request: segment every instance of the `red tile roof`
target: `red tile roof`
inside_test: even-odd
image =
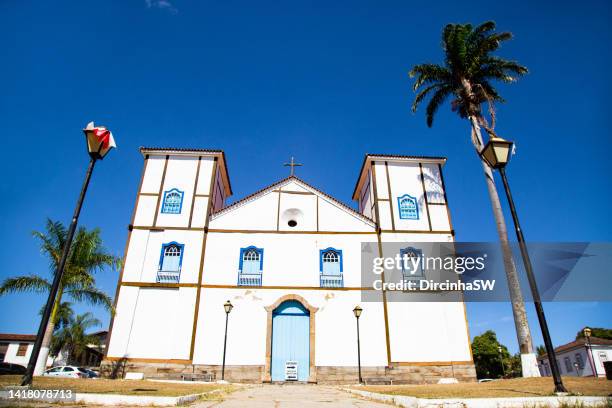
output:
[[[586,342],[584,338],[581,338],[557,347],[555,348],[555,352],[562,352],[576,348],[580,347],[584,347]],[[594,346],[599,345],[612,345],[612,339],[605,339],[594,337],[590,337],[590,344]],[[546,354],[538,356],[546,358]]]
[[[36,335],[20,334],[19,334],[0,333],[0,341],[5,341],[3,342],[9,341],[34,342],[36,338]]]

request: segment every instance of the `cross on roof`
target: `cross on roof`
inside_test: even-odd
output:
[[[300,163],[296,163],[294,160],[294,158],[292,155],[290,163],[284,163],[285,168],[286,167],[290,167],[290,176],[293,176],[295,171],[295,167],[298,166],[302,166],[304,165]]]

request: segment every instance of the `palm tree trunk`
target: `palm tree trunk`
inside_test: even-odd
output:
[[[532,340],[528,323],[524,301],[519,282],[518,276],[509,242],[505,219],[499,197],[495,184],[492,172],[488,165],[481,161],[494,216],[499,239],[503,255],[504,267],[508,283],[513,314],[520,352],[523,377],[539,377],[540,373],[538,368],[536,355],[533,350]],[[480,128],[478,118],[474,116],[469,116],[472,129],[472,140],[478,153],[484,145]]]
[[[56,299],[54,303],[50,318],[46,328],[45,332],[41,346],[40,352],[36,363],[34,371],[34,376],[40,376],[44,373],[46,366],[47,361],[50,351],[50,346],[54,331],[55,327],[55,322],[61,301],[61,298],[63,293],[63,289],[60,285]]]

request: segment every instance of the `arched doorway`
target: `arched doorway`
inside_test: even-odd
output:
[[[279,298],[271,305],[265,307],[268,315],[267,322],[267,340],[265,366],[262,375],[262,382],[285,381],[285,365],[287,361],[295,361],[298,366],[298,380],[316,383],[315,350],[315,314],[319,309],[309,304],[303,297],[293,294],[289,294]]]
[[[297,381],[307,381],[309,377],[309,362],[310,358],[309,335],[309,311],[299,302],[295,300],[288,300],[279,305],[272,313],[271,376],[271,381],[284,381],[289,380],[286,376],[286,364],[293,364],[297,369]]]

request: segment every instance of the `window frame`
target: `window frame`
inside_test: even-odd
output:
[[[181,214],[182,210],[182,207],[184,199],[184,191],[182,191],[177,188],[172,188],[172,189],[165,191],[164,192],[163,201],[162,199],[161,213],[164,214],[171,214],[176,215]],[[176,193],[179,194],[180,198],[178,212],[170,211],[166,208],[167,203],[166,205],[167,196],[172,193]]]
[[[179,278],[180,280],[180,275],[182,268],[182,262],[184,254],[184,249],[185,245],[172,240],[171,242],[165,243],[162,244],[159,263],[158,268],[158,272],[179,272]],[[166,249],[171,246],[176,246],[179,248],[180,252],[178,270],[176,271],[165,271],[162,269],[164,257]]]
[[[401,268],[402,278],[405,280],[418,280],[425,279],[425,271],[423,267],[423,260],[422,262],[423,250],[413,247],[400,248]],[[405,266],[403,260],[403,256],[409,252],[413,252],[418,255],[416,256],[421,258],[421,263],[420,261],[418,267],[420,270],[419,274],[416,273],[412,274],[407,273],[404,268]]]
[[[323,258],[326,253],[332,251],[336,253],[338,255],[339,259],[340,274],[342,275],[343,273],[343,251],[332,247],[327,247],[329,248],[321,249],[320,251],[319,260],[320,270],[320,274],[323,274]]]
[[[263,278],[263,268],[264,250],[263,248],[259,248],[253,245],[247,246],[249,247],[240,248],[239,257],[239,264],[237,280],[237,286],[262,286]],[[257,273],[247,273],[243,272],[244,262],[244,257],[249,251],[254,251],[258,254],[259,258],[259,267]],[[249,284],[245,283],[244,284],[245,280],[240,279],[246,276],[253,276],[252,280],[253,280],[258,284]]]
[[[19,342],[18,345],[16,353],[16,357],[24,357],[27,355],[27,351],[30,344],[31,343],[23,342]]]
[[[418,201],[416,197],[406,193],[401,196],[397,196],[398,210],[398,214],[400,219],[405,220],[418,220],[420,219],[420,215]],[[408,215],[403,216],[402,213],[402,207],[401,203],[403,199],[404,199],[407,198],[413,201],[415,206],[415,216],[406,216]]]

